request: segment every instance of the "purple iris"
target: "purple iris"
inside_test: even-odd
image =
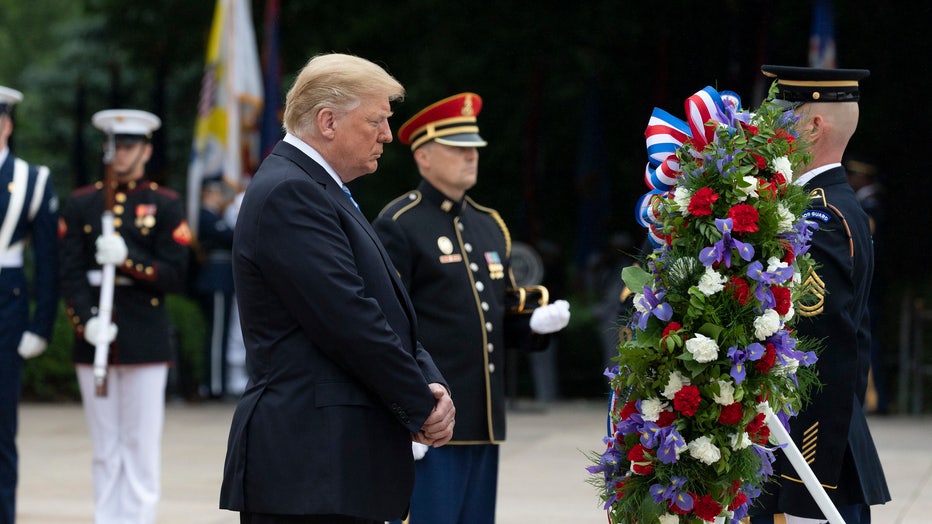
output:
[[[656,503],[660,503],[666,501],[671,504],[675,504],[681,511],[687,512],[692,510],[694,503],[692,496],[683,490],[685,484],[687,479],[685,477],[671,476],[671,483],[667,487],[660,484],[653,484],[649,489],[650,494]]]
[[[755,342],[747,346],[746,350],[740,350],[737,346],[733,346],[728,349],[728,357],[732,359],[733,365],[730,372],[730,376],[735,380],[736,384],[740,384],[746,377],[746,368],[745,363],[748,361],[756,361],[763,357],[766,350],[764,346],[759,343]]]
[[[685,448],[687,446],[684,438],[678,432],[675,426],[671,425],[660,430],[658,437],[660,444],[657,450],[657,457],[663,464],[671,464],[677,462],[677,450]]]
[[[765,343],[772,343],[781,363],[785,365],[788,359],[795,359],[801,365],[807,367],[815,363],[818,359],[814,351],[803,352],[796,349],[796,339],[793,338],[788,331],[781,329],[766,339]]]
[[[640,309],[645,311],[636,311],[634,316],[638,317],[637,323],[639,329],[643,331],[646,329],[648,320],[652,315],[665,322],[669,321],[673,313],[672,307],[667,303],[662,301],[667,291],[662,290],[656,293],[648,286],[644,286],[643,295],[640,299]]]
[[[715,224],[718,231],[722,233],[722,239],[718,241],[712,246],[702,249],[699,256],[700,261],[707,267],[715,263],[719,263],[724,262],[726,267],[731,267],[731,249],[737,249],[740,257],[746,261],[750,261],[754,255],[754,248],[749,244],[736,240],[731,237],[731,232],[733,228],[733,222],[731,218],[724,219],[715,219]]]
[[[760,303],[760,307],[761,311],[773,308],[776,302],[772,292],[769,286],[781,284],[791,279],[793,275],[793,268],[789,266],[778,268],[774,271],[764,271],[763,264],[759,261],[755,261],[749,265],[745,274],[751,279],[759,283],[754,290],[755,297]]]
[[[786,234],[786,238],[790,243],[796,256],[804,255],[809,250],[811,241],[812,234],[819,229],[818,223],[806,220],[805,218],[801,218],[794,226],[792,230]]]

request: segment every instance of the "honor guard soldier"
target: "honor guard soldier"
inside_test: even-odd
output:
[[[107,135],[106,181],[74,190],[63,210],[59,225],[62,293],[66,301],[66,311],[75,332],[73,355],[93,449],[93,471],[96,523],[153,523],[160,492],[160,452],[168,365],[172,360],[169,320],[165,302],[166,294],[183,291],[191,234],[184,218],[182,201],[175,192],[145,179],[145,166],[152,153],[151,133],[160,127],[160,119],[145,111],[117,109],[93,114],[92,123]],[[102,271],[108,264],[115,268],[112,292],[112,323],[106,323],[99,317]],[[95,347],[108,349],[105,396],[95,386],[94,367]],[[108,191],[112,191],[113,235],[102,235],[102,220]]]
[[[10,152],[9,141],[13,128],[12,107],[22,100],[22,93],[0,85],[0,221],[0,327],[0,439],[0,524],[13,524],[15,516],[15,493],[18,475],[18,457],[15,441],[18,420],[17,413],[22,378],[23,360],[37,356],[45,350],[51,335],[58,307],[57,216],[57,200],[47,167],[30,165]],[[31,294],[24,270],[24,251],[30,243],[33,250],[34,267]],[[30,298],[35,300],[35,308],[30,316]]]
[[[408,522],[415,524],[481,524],[494,522],[500,444],[505,440],[505,347],[519,347],[537,351],[547,348],[548,334],[564,328],[569,320],[568,304],[562,300],[550,305],[546,288],[518,289],[510,267],[511,235],[497,211],[478,204],[465,194],[477,181],[479,149],[487,144],[479,135],[476,117],[482,108],[482,99],[474,93],[462,93],[439,101],[416,114],[398,129],[399,141],[410,146],[422,179],[417,189],[400,196],[383,209],[373,225],[385,245],[413,301],[419,324],[419,338],[449,382],[456,398],[457,421],[450,445],[427,452],[416,464],[415,488]]]
[[[870,329],[868,302],[874,258],[868,219],[847,180],[841,161],[846,147],[858,124],[859,81],[869,75],[868,70],[824,69],[764,65],[763,73],[777,82],[778,97],[793,105],[799,118],[797,126],[801,139],[809,143],[812,160],[792,182],[811,191],[810,207],[803,216],[819,227],[812,235],[810,251],[817,266],[801,276],[807,294],[796,310],[800,317],[796,327],[798,336],[824,341],[817,366],[822,387],[791,423],[792,437],[847,524],[870,523],[870,506],[891,500],[881,465],[865,416],[864,405],[870,361]],[[794,524],[827,522],[786,456],[779,452],[773,469],[778,483],[767,487],[752,512],[752,524],[783,522]]]
[[[199,392],[201,397],[207,399],[221,399],[233,392],[229,386],[228,359],[228,339],[234,295],[232,264],[233,227],[224,218],[225,209],[232,199],[232,189],[219,178],[203,180],[202,185],[197,237],[203,261],[196,275],[196,292],[203,312],[208,322],[207,336],[204,353],[204,376]]]

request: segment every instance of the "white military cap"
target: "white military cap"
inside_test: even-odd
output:
[[[155,115],[145,111],[129,109],[111,109],[97,112],[92,117],[92,122],[94,126],[103,131],[114,135],[126,135],[150,138],[153,131],[157,130],[161,125],[161,120]]]
[[[4,86],[0,86],[0,115],[6,113],[13,105],[22,101],[23,97],[21,92]]]

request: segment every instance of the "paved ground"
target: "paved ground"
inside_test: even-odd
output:
[[[520,403],[509,414],[509,441],[503,446],[497,524],[605,524],[605,516],[599,509],[595,489],[586,483],[587,452],[600,448],[604,425],[604,404],[596,402],[565,402],[543,407]],[[19,441],[21,460],[17,523],[22,524],[92,523],[90,448],[80,404],[26,404],[21,407]],[[235,514],[216,509],[227,432],[233,406],[229,404],[170,405],[167,410],[163,457],[163,495],[159,511],[158,524],[235,524],[238,520]],[[932,418],[871,418],[870,422],[894,499],[890,504],[874,508],[873,522],[880,524],[916,524],[932,522]]]

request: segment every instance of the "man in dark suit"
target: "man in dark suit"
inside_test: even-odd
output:
[[[15,519],[15,495],[18,473],[18,456],[15,441],[17,429],[17,414],[22,378],[23,360],[40,355],[46,348],[52,332],[58,304],[57,249],[57,200],[47,167],[29,164],[10,153],[9,139],[13,130],[12,111],[14,105],[23,99],[19,91],[0,86],[0,327],[0,437],[0,524],[12,524]],[[24,266],[24,252],[31,243],[34,256],[32,285],[28,285]],[[30,298],[35,299],[35,308],[30,315]]]
[[[808,296],[797,306],[797,336],[823,340],[823,349],[817,365],[823,388],[814,395],[810,404],[791,422],[792,437],[847,524],[870,523],[870,505],[886,503],[890,498],[879,459],[865,418],[864,403],[870,359],[868,302],[873,264],[873,252],[868,220],[848,183],[841,161],[846,147],[858,124],[859,81],[870,73],[865,70],[832,70],[764,65],[763,73],[777,80],[780,98],[796,105],[800,137],[809,144],[812,160],[792,182],[810,190],[811,202],[803,217],[818,225],[809,251],[818,267],[801,277]],[[760,498],[751,521],[755,524],[782,522],[796,524],[825,522],[824,516],[783,453],[778,453],[774,471],[779,482]]]
[[[288,133],[259,168],[247,189],[237,221],[233,252],[235,285],[246,347],[249,383],[236,408],[229,438],[220,502],[221,508],[240,511],[242,523],[380,523],[405,515],[415,475],[410,441],[439,447],[451,439],[455,410],[444,379],[418,340],[415,312],[388,254],[351,197],[345,183],[376,170],[385,143],[391,142],[391,102],[403,97],[404,88],[381,68],[365,59],[331,53],[312,58],[298,76],[287,96],[283,122]]]

